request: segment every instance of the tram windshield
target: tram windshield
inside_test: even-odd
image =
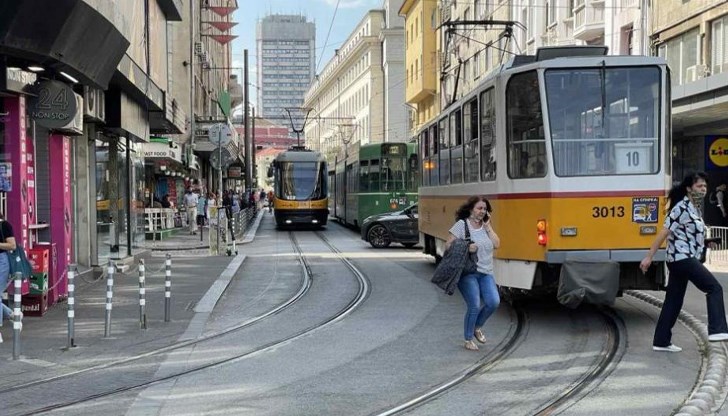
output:
[[[582,176],[652,174],[659,171],[661,76],[659,67],[603,67],[590,69],[552,69],[545,72],[545,85],[555,170],[557,176]]]
[[[321,199],[325,197],[327,192],[326,185],[326,169],[324,163],[316,162],[280,162],[278,165],[278,176],[276,195],[280,198],[287,200],[309,200]]]

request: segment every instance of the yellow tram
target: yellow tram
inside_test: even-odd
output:
[[[281,153],[274,159],[268,175],[274,176],[274,214],[277,226],[282,227],[292,225],[305,225],[322,226],[326,225],[328,216],[328,182],[326,161],[320,153],[295,146],[290,149]]]
[[[501,239],[501,246],[495,253],[495,279],[504,288],[527,290],[551,289],[568,284],[586,292],[613,291],[612,299],[626,289],[657,289],[664,282],[663,267],[654,267],[644,276],[637,266],[664,222],[664,196],[671,183],[669,71],[663,58],[636,56],[606,56],[606,47],[552,47],[539,49],[535,56],[517,56],[485,78],[476,89],[447,107],[437,118],[420,130],[417,136],[421,155],[422,185],[419,190],[419,219],[420,241],[426,253],[441,257],[455,211],[470,195],[486,195],[493,205],[492,222]],[[665,260],[663,250],[654,259]]]

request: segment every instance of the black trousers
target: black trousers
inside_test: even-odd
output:
[[[697,288],[706,294],[706,298],[708,321],[708,334],[728,333],[728,325],[726,321],[725,311],[722,287],[712,274],[695,257],[675,262],[668,262],[667,266],[670,273],[665,299],[656,327],[653,342],[654,346],[666,347],[671,344],[672,329],[676,322],[683,304],[688,282],[692,282]]]

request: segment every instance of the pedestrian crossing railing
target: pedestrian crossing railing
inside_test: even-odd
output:
[[[718,266],[728,266],[728,227],[713,226],[708,228],[708,232],[706,233],[706,237],[716,238],[720,238],[720,242],[717,248],[708,250],[706,258],[706,262],[711,265]]]

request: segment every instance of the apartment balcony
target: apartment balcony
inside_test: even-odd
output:
[[[589,41],[604,35],[604,10],[605,0],[585,0],[578,2],[574,9],[574,38],[583,41]]]

